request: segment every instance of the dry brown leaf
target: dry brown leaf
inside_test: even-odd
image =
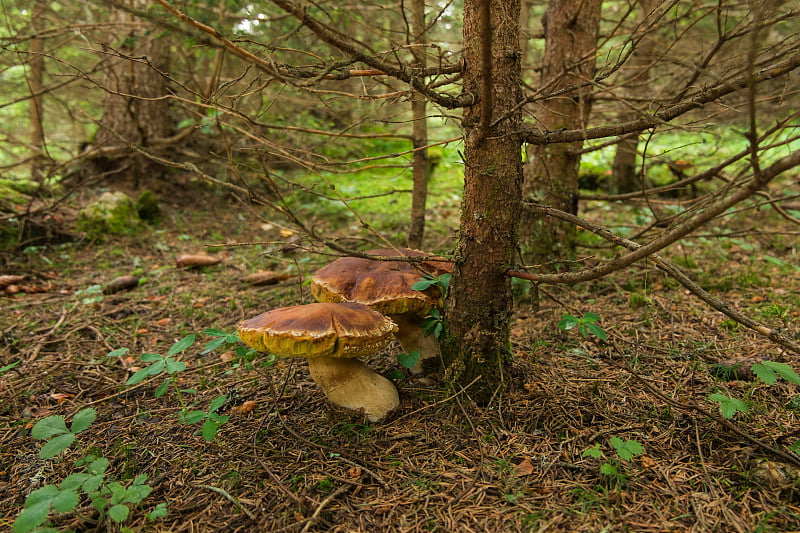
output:
[[[240,282],[256,286],[263,285],[269,285],[276,284],[281,281],[294,277],[294,274],[286,273],[278,273],[266,270],[267,271],[258,271],[252,274],[240,278]]]
[[[514,467],[515,472],[517,477],[520,477],[533,474],[534,472],[534,468],[529,457],[525,457],[523,461],[519,464]]]
[[[0,288],[5,287],[11,285],[17,284],[22,281],[24,281],[25,277],[21,275],[0,275]]]
[[[223,362],[229,362],[235,358],[235,356],[234,352],[230,351],[220,354],[220,360]]]
[[[75,394],[63,393],[51,393],[50,398],[54,400],[59,404],[61,404],[65,402],[69,399],[75,396],[73,395]]]
[[[252,400],[248,401],[244,401],[241,405],[233,407],[229,410],[233,414],[238,414],[236,415],[246,414],[252,412],[257,406],[257,402]]]
[[[347,470],[347,477],[355,479],[356,478],[360,477],[362,474],[362,470],[360,467],[354,466]]]
[[[205,255],[206,254],[186,254],[179,256],[176,260],[176,266],[179,268],[198,268],[208,266],[212,266],[218,264],[222,261],[221,257]]]

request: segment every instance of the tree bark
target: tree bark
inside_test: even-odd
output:
[[[427,149],[428,139],[426,109],[427,98],[419,92],[413,91],[411,99],[413,128],[412,133],[412,141],[414,150],[412,167],[413,181],[410,228],[407,243],[408,248],[422,249],[425,225],[425,215],[427,199],[427,188],[429,175],[428,153]],[[414,57],[413,68],[421,71],[426,67],[425,34],[425,0],[411,0],[411,29],[413,33],[412,44],[412,49]]]
[[[595,55],[599,30],[601,0],[551,0],[544,17],[545,47],[540,85],[540,91],[550,95],[534,107],[540,129],[549,131],[565,129],[578,129],[586,126],[591,108],[591,83],[596,71]],[[582,141],[569,143],[533,146],[529,151],[524,188],[526,198],[573,214],[577,214],[578,174]],[[574,245],[574,227],[562,222],[555,223],[534,212],[525,210],[521,230],[522,248],[527,262],[545,263],[557,258],[563,259],[572,256]]]
[[[46,159],[44,152],[45,135],[43,125],[43,99],[44,75],[44,40],[37,36],[47,9],[47,3],[43,0],[36,0],[33,7],[31,18],[31,26],[34,36],[31,40],[29,66],[29,89],[32,96],[29,105],[30,135],[30,147],[32,154],[30,169],[31,180],[39,182],[43,177],[43,170]]]
[[[522,144],[518,133],[523,117],[517,103],[522,99],[519,42],[520,0],[493,2],[489,0],[466,0],[464,8],[464,56],[463,87],[465,93],[480,99],[478,103],[465,109],[463,120],[464,137],[465,183],[460,230],[455,257],[454,274],[445,308],[446,330],[442,340],[442,354],[449,382],[468,388],[468,394],[481,404],[505,387],[505,371],[511,357],[509,332],[512,304],[510,280],[505,271],[513,265],[517,247],[517,234],[522,202]]]
[[[159,72],[167,72],[169,63],[169,49],[162,40],[157,39],[147,27],[126,11],[112,8],[110,19],[112,26],[120,29],[113,40],[114,46],[106,49],[110,59],[104,82],[103,115],[95,143],[98,148],[133,144],[146,147],[154,140],[168,137],[171,130],[168,101],[162,97],[168,94],[164,79]],[[127,169],[119,178],[131,178],[136,186],[142,177],[152,175],[154,164],[140,155],[133,154],[123,159],[112,162],[103,162],[101,170]],[[127,0],[134,7],[142,7],[140,0]]]
[[[612,181],[609,191],[615,194],[632,192],[643,188],[642,179],[638,178],[636,161],[639,139],[639,135],[630,135],[620,137],[612,167]],[[653,61],[653,56],[656,40],[646,32],[638,42],[629,59],[627,70],[629,74],[627,83],[626,94],[633,103],[639,98],[644,101],[648,95],[650,76],[650,67]],[[639,0],[639,21],[643,26],[653,8],[656,6],[656,0]],[[619,122],[624,123],[638,118],[644,113],[626,106],[619,112]]]

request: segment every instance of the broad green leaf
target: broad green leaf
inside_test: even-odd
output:
[[[597,444],[591,448],[587,449],[582,453],[581,457],[590,457],[594,458],[599,459],[604,455],[601,449],[599,444]]]
[[[222,330],[221,330],[214,328],[208,328],[204,330],[203,329],[203,333],[210,336],[219,337],[224,337],[228,335],[228,333]]]
[[[195,334],[189,334],[174,344],[167,353],[166,356],[169,357],[173,356],[185,350],[192,345],[195,341]]]
[[[592,312],[588,312],[583,314],[583,316],[581,320],[585,323],[595,323],[599,321],[600,319],[599,315],[596,314]]]
[[[142,370],[145,370],[148,376],[154,376],[160,374],[165,369],[166,363],[164,359],[157,361]]]
[[[71,433],[78,434],[91,426],[95,419],[97,414],[96,410],[93,408],[85,408],[77,413],[73,418],[71,426]]]
[[[607,335],[603,328],[593,323],[589,323],[585,325],[589,331],[598,338],[602,340],[607,340]]]
[[[751,366],[751,369],[755,376],[763,382],[768,385],[772,385],[777,382],[778,376],[772,369],[765,365],[761,363],[756,363]]]
[[[144,362],[152,362],[157,361],[163,359],[161,355],[154,353],[143,353],[140,357],[140,359]]]
[[[424,291],[432,286],[437,284],[436,280],[427,277],[414,283],[411,288],[416,291]]]
[[[141,382],[149,376],[148,370],[149,366],[141,369],[135,373],[126,381],[125,385],[129,386],[137,384]]]
[[[604,475],[611,476],[615,476],[619,474],[618,469],[612,464],[607,462],[602,464],[601,463],[600,472]]]
[[[208,413],[201,411],[192,411],[182,417],[182,421],[186,424],[193,424],[198,422],[208,417]]]
[[[27,508],[44,501],[50,502],[59,493],[59,489],[54,485],[46,485],[30,493],[26,498],[24,506]]]
[[[159,398],[165,394],[172,380],[168,379],[167,378],[154,392],[154,396],[155,398]]]
[[[40,458],[45,459],[49,459],[63,452],[75,441],[76,437],[73,433],[67,433],[55,437],[44,444],[40,450],[39,453]]]
[[[771,369],[781,377],[789,382],[800,385],[800,375],[797,374],[790,365],[772,361],[763,361],[761,364]]]
[[[143,500],[151,493],[153,489],[151,486],[142,484],[135,484],[128,488],[124,503],[131,503],[138,504]]]
[[[449,285],[453,274],[442,274],[438,279],[439,284],[443,295],[446,295],[449,289]]]
[[[580,322],[578,318],[571,315],[564,314],[561,319],[557,325],[557,328],[566,331],[572,329],[577,326],[578,326]]]
[[[87,467],[87,471],[91,474],[97,475],[102,474],[106,471],[110,464],[110,460],[104,457],[100,457],[92,461]]]
[[[611,445],[615,448],[617,455],[623,460],[628,461],[636,455],[639,455],[643,453],[643,448],[642,444],[634,440],[623,440],[617,437],[612,437],[610,440]]]
[[[112,351],[105,355],[108,357],[117,357],[122,356],[128,353],[129,352],[129,348],[121,348]]]
[[[62,491],[72,489],[77,489],[81,487],[87,479],[88,479],[92,476],[90,474],[83,472],[79,472],[68,475],[64,480],[59,483],[58,488]]]
[[[16,519],[12,527],[13,533],[27,533],[34,530],[46,520],[49,513],[51,501],[50,499],[46,499],[29,506],[20,513]]]
[[[108,509],[107,513],[109,517],[114,521],[119,523],[125,521],[128,517],[130,510],[128,506],[123,504],[119,504],[113,506]]]
[[[206,441],[209,442],[213,441],[215,437],[220,426],[221,425],[207,417],[201,428],[201,434]]]
[[[744,402],[736,398],[729,397],[723,394],[715,393],[707,397],[711,400],[719,403],[720,411],[724,418],[732,418],[737,412],[741,412],[745,413],[749,410],[749,406]]]
[[[53,509],[57,512],[63,513],[74,510],[78,506],[79,500],[79,496],[76,490],[72,489],[68,489],[60,492],[52,501]]]
[[[50,416],[40,420],[34,425],[31,431],[31,436],[36,439],[47,439],[53,436],[69,432],[66,426],[64,417],[60,415],[56,415],[54,416]]]
[[[154,520],[162,517],[168,514],[167,504],[163,502],[157,505],[151,512],[146,515],[149,520]]]
[[[402,366],[409,369],[416,365],[420,358],[421,354],[419,350],[415,350],[408,353],[402,353],[397,356],[398,363]]]
[[[228,396],[222,395],[216,398],[210,403],[208,412],[215,412],[221,408],[228,400]]]
[[[201,352],[201,356],[211,352],[224,345],[227,339],[224,337],[218,337],[206,344],[204,348]]]
[[[165,362],[165,369],[168,374],[172,374],[178,372],[184,371],[186,368],[186,363],[182,361],[177,361],[173,359],[167,358]]]
[[[146,473],[142,473],[135,478],[134,479],[132,483],[134,485],[139,485],[144,484],[147,480],[148,476]]]
[[[89,477],[83,484],[82,490],[87,493],[93,492],[99,490],[105,480],[105,474],[97,474]]]

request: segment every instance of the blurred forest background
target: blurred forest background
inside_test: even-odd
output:
[[[0,93],[0,288],[3,292],[3,415],[12,419],[2,439],[35,453],[36,445],[23,434],[24,418],[39,418],[116,397],[134,361],[114,369],[120,375],[107,383],[101,357],[122,345],[146,351],[210,327],[228,330],[240,320],[271,307],[311,301],[303,281],[332,256],[363,255],[364,249],[408,247],[452,261],[455,273],[443,308],[442,367],[421,381],[403,375],[406,430],[396,421],[381,429],[353,422],[343,431],[318,435],[319,401],[309,406],[289,379],[298,369],[270,362],[270,414],[276,409],[275,386],[296,402],[303,429],[289,429],[278,413],[267,454],[260,441],[238,453],[258,454],[260,472],[282,503],[260,504],[263,487],[246,476],[227,480],[223,493],[195,491],[167,529],[208,522],[226,528],[365,531],[395,523],[400,530],[587,530],[619,522],[634,530],[785,530],[800,527],[796,376],[800,274],[797,246],[800,221],[800,2],[740,0],[416,0],[351,2],[108,0],[2,0]],[[263,460],[297,437],[295,430],[323,462],[266,466]],[[17,487],[2,502],[10,524],[29,492],[19,481],[33,473],[19,465],[4,469],[6,487]],[[210,390],[265,390],[250,374],[197,375]],[[64,403],[58,377],[34,379],[55,362],[85,365]],[[364,475],[364,506],[383,511],[344,519],[354,505],[336,501]],[[219,259],[198,271],[167,268],[177,254],[201,252]],[[433,456],[415,457],[423,442],[405,437],[441,418],[453,426],[428,437]],[[161,470],[185,481],[196,474],[171,452]],[[107,284],[118,275],[130,275],[141,298],[121,296]],[[635,466],[618,453],[623,442],[645,443],[646,456]],[[336,449],[347,449],[344,475],[320,474]],[[632,438],[605,446],[611,460],[596,466],[600,444],[624,426]],[[204,476],[209,485],[231,459],[217,449]],[[135,406],[107,403],[110,412],[134,419],[147,400],[137,397]],[[254,288],[243,276],[271,268],[270,289]],[[750,368],[765,363],[773,372],[773,388],[754,378]],[[777,473],[758,480],[752,458],[763,456]],[[402,441],[403,459],[385,452],[366,462],[356,459]],[[751,372],[730,382],[711,370],[719,365]],[[626,401],[647,414],[632,427],[625,419]],[[547,409],[563,401],[571,406],[545,423]],[[472,442],[468,459],[452,449],[461,438]],[[688,431],[688,450],[671,437],[679,426]],[[410,505],[405,511],[393,508],[390,487]],[[243,435],[261,431],[255,419],[236,428]],[[141,428],[140,450],[158,438]],[[448,491],[457,495],[443,505],[430,496]],[[175,487],[162,477],[160,490],[174,498]],[[211,493],[230,508],[215,514]],[[133,459],[127,474],[141,471],[143,459]],[[389,375],[394,362],[390,357],[377,365]],[[162,309],[174,304],[184,311],[167,317]],[[711,443],[719,426],[729,438]],[[240,371],[260,370],[250,358]],[[481,409],[465,411],[467,398]]]

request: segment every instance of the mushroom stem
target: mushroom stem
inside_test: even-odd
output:
[[[413,351],[419,351],[420,357],[418,361],[410,370],[411,374],[417,375],[423,372],[423,361],[427,359],[438,358],[440,354],[440,349],[438,340],[434,335],[425,336],[421,326],[422,320],[416,317],[412,317],[407,315],[390,315],[390,317],[398,326],[398,330],[395,334],[395,338],[397,339],[405,353],[410,353]]]
[[[316,357],[307,359],[311,376],[333,404],[347,409],[362,410],[371,422],[376,422],[382,419],[392,410],[399,406],[399,396],[396,388],[389,380],[369,369],[366,364],[355,358],[342,358]]]

